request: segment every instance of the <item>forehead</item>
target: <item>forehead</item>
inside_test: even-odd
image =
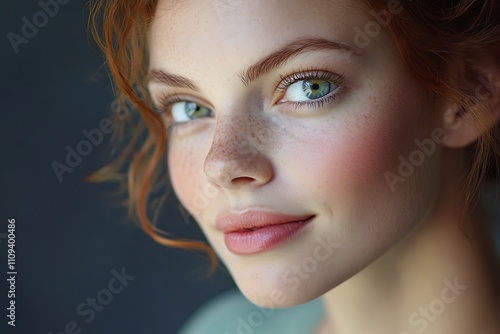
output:
[[[217,62],[223,58],[227,66],[237,60],[240,65],[243,60],[253,61],[282,45],[299,37],[321,37],[350,45],[354,44],[354,27],[362,27],[366,24],[369,10],[364,0],[253,0],[160,0],[155,15],[149,35],[150,66],[162,66],[166,58],[174,67]]]

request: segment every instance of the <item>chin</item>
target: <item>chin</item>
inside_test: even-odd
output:
[[[307,303],[316,299],[345,282],[351,275],[344,277],[312,277],[306,281],[299,287],[295,290],[282,284],[279,280],[270,284],[257,284],[253,282],[245,282],[237,283],[238,287],[244,296],[255,305],[266,308],[284,308],[296,306]]]
[[[330,269],[336,267],[327,264],[310,273],[290,270],[294,265],[286,264],[282,262],[281,265],[275,265],[259,266],[255,267],[247,266],[243,269],[233,267],[232,276],[239,289],[245,297],[255,305],[266,308],[283,308],[297,306],[311,301],[321,296],[342,283],[356,272],[351,272],[347,273],[339,271],[335,272]]]
[[[251,287],[237,285],[245,297],[255,305],[265,308],[272,308],[274,309],[291,307],[303,304],[311,301],[323,295],[322,291],[312,291],[307,288],[302,288],[295,291],[289,291],[280,286],[270,285],[264,287],[260,287],[250,286]]]

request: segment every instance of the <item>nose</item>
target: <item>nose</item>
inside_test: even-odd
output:
[[[215,184],[224,188],[232,189],[246,185],[256,187],[268,183],[273,177],[273,165],[269,158],[266,154],[265,149],[270,143],[269,137],[263,138],[257,134],[264,133],[253,121],[241,119],[239,120],[227,118],[218,120],[216,126],[211,146],[204,162],[204,172],[208,179]]]

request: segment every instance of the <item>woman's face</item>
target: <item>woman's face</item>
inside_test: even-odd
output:
[[[269,307],[281,307],[300,304],[318,297],[363,269],[413,231],[428,215],[437,198],[435,183],[438,172],[439,144],[435,142],[434,154],[423,153],[416,143],[433,140],[432,131],[436,129],[437,119],[424,94],[407,72],[382,24],[391,18],[381,16],[377,19],[363,1],[331,0],[178,1],[160,0],[150,32],[150,66],[149,89],[156,105],[176,93],[178,100],[169,107],[179,125],[172,129],[169,138],[168,164],[173,187],[182,204],[193,216],[245,295],[256,304]],[[390,1],[392,12],[404,11],[404,2]],[[265,216],[261,211],[290,215],[295,217],[277,217]],[[305,222],[268,226],[312,217]],[[229,213],[236,214],[236,220],[222,218]],[[278,56],[272,61],[261,61],[271,55]],[[289,49],[286,53],[274,53],[285,47]],[[189,79],[188,84],[178,76]]]

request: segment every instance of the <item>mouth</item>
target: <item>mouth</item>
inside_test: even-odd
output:
[[[271,249],[295,237],[309,225],[316,215],[294,216],[261,212],[248,212],[242,215],[232,215],[226,216],[217,221],[217,227],[224,232],[224,242],[229,251],[237,255],[248,255],[260,253]]]

